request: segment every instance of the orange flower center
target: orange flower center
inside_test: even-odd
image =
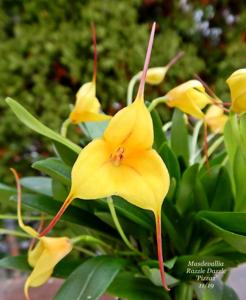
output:
[[[114,153],[110,155],[110,160],[115,166],[119,166],[124,157],[124,155],[125,149],[123,147],[119,147]]]

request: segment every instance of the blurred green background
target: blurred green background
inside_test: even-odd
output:
[[[91,80],[92,75],[93,55],[90,26],[92,22],[96,23],[99,61],[98,68],[97,93],[105,111],[112,114],[120,107],[125,105],[127,86],[132,76],[142,68],[150,26],[154,20],[158,23],[151,63],[151,66],[164,66],[178,51],[185,50],[185,56],[169,71],[166,83],[156,87],[147,87],[146,98],[162,94],[170,88],[193,77],[196,72],[210,85],[214,88],[218,96],[228,99],[228,89],[224,81],[235,69],[245,67],[246,59],[246,16],[245,1],[215,1],[203,0],[199,1],[131,0],[74,0],[70,2],[66,0],[51,1],[47,0],[31,1],[1,1],[0,3],[0,111],[1,115],[0,130],[0,156],[1,160],[0,173],[1,181],[7,183],[13,179],[7,167],[18,164],[18,169],[25,171],[25,175],[32,174],[30,163],[38,159],[39,155],[45,156],[51,150],[42,138],[23,126],[6,106],[4,99],[8,96],[16,99],[48,126],[58,131],[63,121],[69,115],[69,104],[74,103],[76,92],[82,83]],[[75,126],[70,131],[70,135],[76,139]]]

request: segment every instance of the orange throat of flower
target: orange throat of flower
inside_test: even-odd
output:
[[[110,161],[114,164],[112,165],[119,167],[121,163],[124,158],[125,149],[122,147],[118,147],[116,151],[113,152],[110,156]]]

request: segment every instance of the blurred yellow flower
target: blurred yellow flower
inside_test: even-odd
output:
[[[37,287],[43,284],[50,278],[57,263],[65,257],[72,249],[72,245],[67,237],[39,237],[39,233],[35,230],[29,226],[26,226],[23,222],[21,214],[21,188],[17,172],[13,169],[11,169],[15,177],[17,185],[18,199],[17,213],[18,215],[18,223],[21,229],[30,235],[30,237],[40,239],[34,248],[35,249],[29,249],[28,254],[28,261],[29,265],[33,267],[33,270],[27,279],[25,283],[24,291],[26,299],[30,299],[28,291],[29,287]]]
[[[102,121],[111,118],[110,116],[100,113],[101,106],[96,96],[96,75],[97,63],[96,40],[96,34],[95,27],[93,24],[92,29],[92,34],[94,49],[94,63],[93,78],[91,82],[86,83],[81,86],[76,95],[76,102],[73,110],[70,114],[69,118],[71,123],[76,124],[83,122],[94,121]]]
[[[204,86],[197,80],[190,80],[176,87],[169,91],[166,95],[167,101],[166,99],[166,104],[170,107],[175,107],[188,114],[198,119],[203,119],[205,114],[201,111],[206,105],[212,103],[210,97],[206,94]]]
[[[75,106],[69,117],[71,123],[76,124],[81,123],[79,122],[97,121],[101,121],[106,120],[111,118],[110,116],[100,113],[101,106],[96,96],[96,84],[94,81],[83,84],[79,90],[76,95],[76,101]]]
[[[232,104],[232,110],[237,113],[241,113],[246,111],[246,68],[242,69],[240,69],[231,74],[231,75],[226,81],[229,86],[231,94]]]
[[[217,105],[211,105],[207,111],[205,115],[205,121],[213,133],[223,133],[224,128],[225,124],[228,119],[228,116],[225,115],[223,109]]]
[[[169,175],[166,166],[156,151],[152,149],[153,141],[153,126],[151,117],[149,112],[145,105],[143,96],[145,79],[149,62],[154,36],[155,25],[153,25],[146,57],[143,74],[136,99],[132,104],[118,112],[111,120],[102,137],[94,140],[85,147],[80,153],[72,169],[72,181],[71,190],[61,209],[48,226],[41,234],[42,236],[48,233],[58,220],[72,200],[76,198],[89,199],[95,199],[107,197],[114,195],[120,196],[129,202],[141,208],[151,210],[155,216],[157,227],[158,257],[163,286],[168,290],[165,277],[162,254],[161,229],[161,206],[169,188]]]

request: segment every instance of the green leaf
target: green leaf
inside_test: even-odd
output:
[[[13,269],[17,269],[23,271],[30,271],[31,269],[31,268],[28,264],[27,259],[27,255],[23,255],[19,256],[8,256],[1,259],[0,260],[0,268]]]
[[[145,264],[142,268],[144,273],[154,285],[163,287],[162,286],[162,282],[160,274],[160,270],[157,268],[150,268],[147,266]],[[178,284],[179,280],[175,278],[167,273],[166,272],[166,277],[167,285],[170,287],[172,287]]]
[[[162,129],[162,123],[159,115],[157,111],[155,109],[151,111],[151,115],[153,123],[154,133],[154,143],[153,147],[159,152],[159,149],[163,143],[167,141],[164,131]]]
[[[143,227],[152,231],[156,230],[155,229],[153,216],[149,212],[145,210],[135,206],[129,203],[125,200],[119,197],[115,196],[113,196],[114,205],[117,212],[118,214],[123,216],[138,224]]]
[[[162,218],[163,229],[163,233],[167,233],[170,239],[170,243],[173,244],[174,247],[178,253],[182,253],[185,249],[184,230],[183,223],[179,213],[178,212],[172,202],[167,199],[164,202],[162,212],[161,218]]]
[[[244,153],[246,153],[246,113],[244,113],[244,114],[240,116],[239,128],[240,132],[241,141],[242,141],[241,145],[243,148]]]
[[[49,196],[52,196],[52,186],[51,179],[46,177],[38,176],[36,177],[25,177],[21,178],[20,183],[21,181],[21,185],[31,191],[41,194]]]
[[[170,176],[170,177],[174,177],[176,180],[178,182],[180,178],[180,168],[179,163],[174,153],[170,148],[167,143],[168,142],[166,142],[162,144],[159,150],[159,153],[165,164],[169,172]]]
[[[240,300],[236,293],[235,292],[232,288],[228,286],[224,283],[218,278],[215,279],[215,280],[211,282],[212,284],[213,282],[214,286],[213,288],[206,288],[204,291],[202,298],[202,300]]]
[[[209,205],[213,210],[220,211],[232,211],[234,204],[234,194],[233,196],[231,181],[227,169],[224,167],[219,166],[215,166],[208,169],[204,172],[200,178],[207,196],[207,199],[209,199]],[[200,209],[206,209],[205,207]]]
[[[125,260],[107,256],[99,256],[88,260],[75,269],[62,286],[54,298],[54,300],[68,300],[66,299],[81,300],[90,299],[97,300],[101,296],[102,296],[109,286],[122,267],[126,264]]]
[[[233,171],[235,183],[235,195],[236,193],[235,200],[235,211],[246,211],[246,200],[245,202],[246,196],[246,186],[245,182],[246,174],[246,152],[244,152],[243,148],[239,146],[237,150],[234,158],[233,167]]]
[[[18,256],[8,256],[1,259],[0,260],[0,268],[3,268],[24,271],[31,271],[31,267],[28,264],[27,259],[27,255],[22,255]],[[75,260],[70,258],[66,258],[59,262],[56,266],[52,275],[54,277],[64,278],[68,277],[73,270],[83,261],[81,260]]]
[[[158,287],[152,284],[149,279],[137,276],[132,273],[128,272],[123,272],[118,275],[114,280],[107,290],[107,294],[108,293],[113,296],[129,300],[152,300],[154,299],[171,300],[169,294],[165,291],[164,291],[163,287]]]
[[[66,146],[72,150],[77,153],[79,153],[81,149],[80,147],[69,140],[65,138],[59,134],[55,132],[48,127],[43,124],[37,119],[33,116],[21,105],[16,101],[10,98],[6,98],[6,102],[21,122],[25,124],[25,125],[38,133]]]
[[[60,201],[64,201],[65,200],[69,192],[69,188],[60,182],[54,179],[52,181],[52,192],[53,198]]]
[[[232,184],[233,192],[235,192],[235,186],[233,173],[234,165],[234,158],[238,147],[241,143],[240,133],[239,128],[238,122],[236,114],[232,114],[225,125],[224,130],[224,139],[225,147],[227,151],[229,159],[227,164],[228,166],[229,174],[231,178]]]
[[[68,186],[70,186],[71,182],[71,167],[63,163],[60,159],[56,158],[49,158],[47,159],[38,161],[32,164],[32,167],[48,175],[64,184]]]
[[[16,189],[8,186],[9,185],[7,185],[0,183],[0,202],[7,202],[12,195],[15,194],[16,194]]]
[[[172,120],[171,137],[171,148],[179,159],[179,157],[182,157],[183,159],[187,166],[188,165],[189,159],[189,152],[188,137],[188,133],[187,126],[185,123],[184,114],[180,111],[177,109],[175,109]]]
[[[207,197],[204,189],[198,176],[198,168],[199,168],[198,164],[194,164],[185,170],[179,184],[177,192],[176,203],[178,211],[182,213],[190,213],[195,210],[208,209],[209,206]]]
[[[77,152],[75,152],[68,147],[63,144],[55,142],[54,141],[54,146],[56,151],[58,155],[63,161],[63,162],[69,166],[73,166],[78,156]]]
[[[222,238],[235,249],[242,253],[246,253],[246,213],[226,212],[220,212],[202,211],[197,214],[196,218],[203,220],[216,236]]]
[[[89,212],[78,207],[75,207],[71,204],[67,209],[65,213],[62,215],[61,220],[93,229],[109,234],[115,235],[115,231],[109,226],[100,220],[100,219],[90,212]],[[45,212],[54,217],[56,213],[57,213],[61,206],[60,200],[59,202],[49,197],[41,195],[23,194],[22,199],[22,204],[31,208],[35,209],[40,212]],[[84,201],[79,199],[76,201]],[[16,200],[15,198],[12,199]]]
[[[84,123],[84,125],[91,139],[93,139],[98,138],[102,136],[105,130],[108,125],[109,121],[107,120],[99,122],[88,122]]]

